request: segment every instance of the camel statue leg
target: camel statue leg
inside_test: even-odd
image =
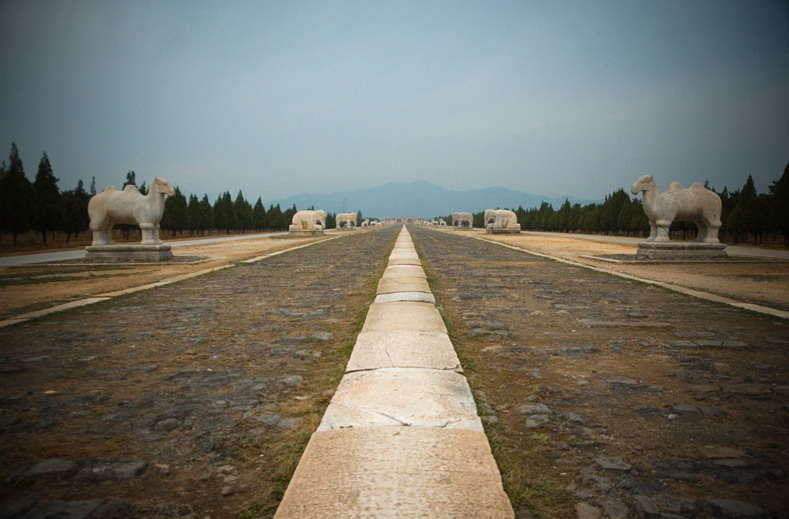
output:
[[[717,221],[705,222],[705,229],[703,242],[708,243],[719,243],[719,230],[721,226],[721,223],[718,219]]]
[[[697,235],[694,242],[704,242],[706,237],[707,231],[706,227],[702,221],[699,220],[694,222],[697,228]]]
[[[154,224],[148,223],[140,223],[139,226],[141,230],[142,237],[141,244],[146,245],[158,244],[158,240],[155,231]]]
[[[655,240],[657,236],[657,226],[654,221],[650,221],[649,223],[650,229],[650,233],[646,241],[650,242],[655,241]]]
[[[672,222],[668,220],[658,220],[654,223],[656,224],[657,232],[656,237],[651,241],[660,242],[669,242],[669,229]]]
[[[91,223],[92,238],[92,245],[96,246],[105,245],[110,245],[114,244],[111,233],[113,225],[113,222],[111,222],[106,219],[97,219],[97,221]]]

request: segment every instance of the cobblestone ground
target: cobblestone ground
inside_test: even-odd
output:
[[[268,517],[273,512],[308,439],[318,423],[341,376],[399,228],[388,228],[349,236],[208,275],[0,330],[0,468],[3,480],[0,497],[2,517]]]
[[[789,335],[786,322],[707,302],[635,282],[537,257],[453,233],[410,228],[433,290],[473,390],[507,490],[519,517],[563,518],[788,517],[789,503],[789,382],[787,378]]]

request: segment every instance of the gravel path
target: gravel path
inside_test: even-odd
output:
[[[307,440],[319,421],[341,375],[399,229],[394,227],[320,243],[261,261],[0,330],[0,464],[3,480],[1,517],[41,517],[59,513],[69,517],[237,517],[244,511],[251,517],[271,515]]]
[[[452,233],[413,227],[412,234],[433,291],[476,398],[509,495],[518,517],[650,517],[785,517],[789,506],[789,444],[786,433],[789,422],[789,386],[787,379],[789,334],[786,321],[762,316],[542,258]]]

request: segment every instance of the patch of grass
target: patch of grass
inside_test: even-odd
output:
[[[546,443],[549,439],[548,436],[542,433],[535,433],[531,435],[531,439],[542,443]]]

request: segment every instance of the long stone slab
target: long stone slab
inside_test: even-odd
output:
[[[418,257],[407,257],[405,258],[399,257],[395,258],[390,258],[388,264],[389,266],[406,265],[416,265],[421,266],[421,262]]]
[[[413,249],[409,250],[404,249],[402,250],[395,250],[390,254],[389,259],[414,259],[414,258],[418,259],[418,255]]]
[[[432,304],[408,302],[388,302],[384,303],[371,303],[362,332],[387,331],[400,331],[447,332],[445,325],[437,309]]]
[[[390,265],[384,270],[383,277],[388,277],[396,275],[401,275],[403,274],[416,277],[426,277],[425,273],[422,267],[418,265]]]
[[[388,302],[421,302],[435,304],[435,299],[432,292],[395,292],[391,293],[378,294],[373,302],[379,303]]]
[[[313,435],[296,470],[275,516],[279,519],[301,519],[305,518],[344,519],[355,517],[446,519],[450,518],[513,519],[514,512],[502,487],[500,475],[483,432],[452,429],[432,429],[401,427],[385,427],[373,429],[342,429],[317,432]]]
[[[452,371],[415,368],[384,368],[376,370],[346,373],[332,399],[317,430],[337,429],[347,427],[356,428],[394,426],[427,427],[474,430],[483,431],[482,423],[476,412],[476,406],[467,382],[464,376]]]
[[[462,372],[461,366],[452,344],[447,334],[438,332],[415,332],[402,331],[398,332],[362,332],[358,336],[345,372],[386,368],[425,368],[441,370],[450,370]]]
[[[402,275],[401,276],[383,277],[378,281],[377,294],[382,294],[398,292],[431,292],[430,288],[425,278]]]

